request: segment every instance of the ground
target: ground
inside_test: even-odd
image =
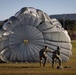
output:
[[[69,61],[65,63],[62,63],[63,68],[65,66],[67,66],[71,68],[58,69],[56,68],[58,64],[59,63],[55,63],[55,68],[53,68],[51,67],[51,63],[47,63],[45,67],[41,67],[40,68],[39,63],[0,63],[0,75],[76,75],[76,41],[72,41],[73,49],[72,50],[72,54],[73,52],[72,56],[71,56]]]

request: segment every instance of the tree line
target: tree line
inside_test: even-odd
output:
[[[76,40],[76,20],[69,20],[71,19],[66,20],[60,19],[59,21],[64,29],[67,30],[72,40]]]

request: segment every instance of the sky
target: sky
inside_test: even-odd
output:
[[[76,0],[0,0],[0,20],[4,20],[10,18],[10,17],[16,15],[14,14],[22,8],[25,7],[33,7],[37,9],[39,9],[43,11],[49,15],[63,14],[67,14],[76,13]]]

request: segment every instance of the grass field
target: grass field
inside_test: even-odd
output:
[[[51,67],[51,63],[47,63],[45,67],[41,67],[40,68],[39,63],[0,63],[0,75],[76,75],[76,41],[72,41],[73,48],[72,51],[73,54],[70,59],[67,63],[62,63],[62,66],[70,66],[71,68],[60,69],[56,69],[56,68],[58,64],[58,63],[55,64],[55,68],[53,68]]]

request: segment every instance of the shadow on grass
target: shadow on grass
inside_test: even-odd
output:
[[[0,66],[0,68],[40,68],[40,66]]]

